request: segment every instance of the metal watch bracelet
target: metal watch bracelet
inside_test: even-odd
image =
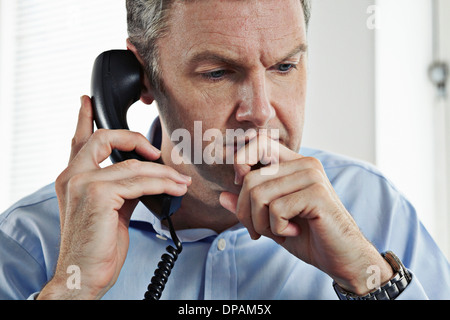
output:
[[[360,296],[342,289],[336,282],[333,282],[333,287],[340,300],[395,300],[404,290],[407,287],[411,280],[411,275],[397,256],[392,251],[388,251],[382,254],[383,258],[390,264],[394,272],[394,276],[385,284],[364,296]]]

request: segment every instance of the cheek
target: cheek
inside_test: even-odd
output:
[[[169,133],[173,132],[176,128],[184,128],[191,132],[194,132],[194,123],[200,121],[201,123],[202,134],[208,129],[218,129],[222,131],[226,130],[229,117],[233,115],[234,105],[232,99],[234,95],[230,90],[201,90],[192,85],[185,84],[179,84],[175,86],[167,87],[164,105],[165,122]]]
[[[287,89],[286,86],[277,88],[279,89],[274,92],[273,101],[273,105],[276,112],[276,117],[280,124],[286,131],[286,145],[292,150],[298,151],[301,142],[305,115],[306,87],[306,77],[302,76]]]

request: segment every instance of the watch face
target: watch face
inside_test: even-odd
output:
[[[383,258],[389,263],[394,271],[395,272],[401,272],[405,273],[406,269],[403,265],[399,258],[391,251],[387,251],[387,252],[382,254]]]

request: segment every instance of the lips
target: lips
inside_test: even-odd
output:
[[[225,147],[228,151],[229,150],[232,148],[233,148],[233,152],[235,153],[249,143],[249,141],[253,139],[253,138],[251,139],[247,137],[244,138],[239,140],[237,140],[231,144],[226,144]],[[281,144],[284,144],[283,140],[279,139],[274,140]],[[271,139],[271,137],[267,137],[270,139]]]

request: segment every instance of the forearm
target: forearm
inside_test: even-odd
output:
[[[35,300],[96,300],[100,299],[104,295],[100,292],[96,292],[93,290],[88,288],[88,286],[80,286],[80,288],[70,288],[67,284],[67,280],[62,279],[58,279],[54,277],[51,281],[49,281],[37,296]]]

